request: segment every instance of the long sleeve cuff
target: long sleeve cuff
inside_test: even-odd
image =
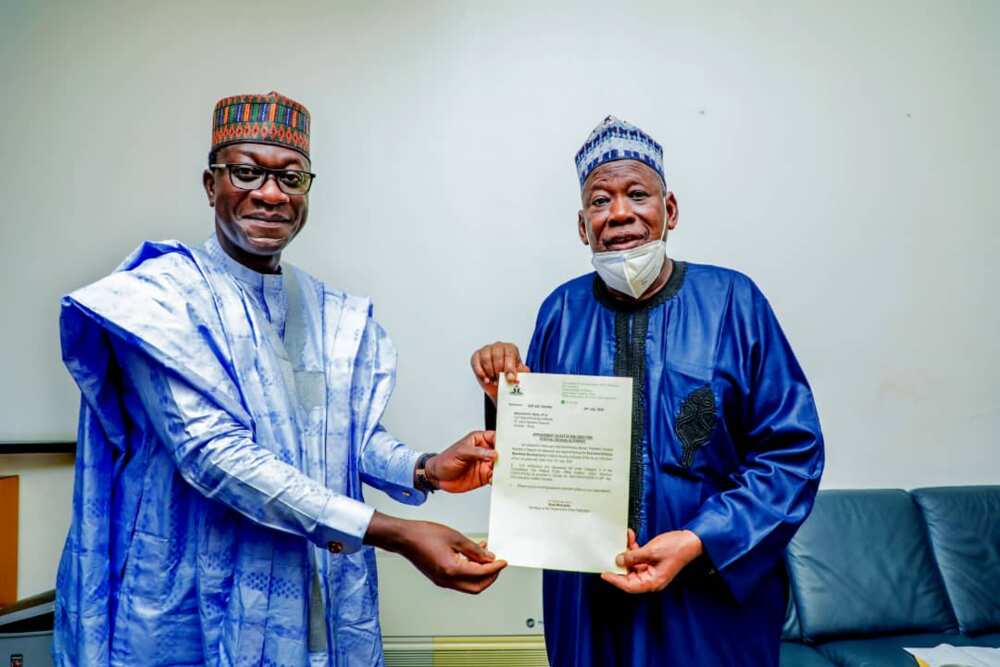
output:
[[[413,484],[415,466],[422,453],[400,444],[395,451],[387,466],[385,481],[403,489],[415,490]]]
[[[328,501],[317,520],[317,525],[310,538],[316,545],[335,553],[343,552],[350,553],[360,550],[375,509],[361,502],[343,495],[333,495]]]
[[[683,528],[696,534],[702,542],[704,557],[700,563],[705,575],[720,576],[735,599],[740,602],[745,600],[756,581],[733,572],[727,566],[731,565],[727,557],[731,554],[743,551],[747,547],[741,544],[730,523],[723,517],[712,511],[704,511],[687,523]]]
[[[422,453],[408,447],[399,441],[380,425],[372,434],[363,451],[361,459],[363,480],[368,484],[386,493],[399,502],[411,505],[421,505],[426,499],[426,494],[414,487],[414,471],[417,461]]]
[[[754,525],[746,520],[751,511],[743,508],[732,511],[717,506],[704,510],[683,528],[695,533],[702,541],[704,551],[735,600],[742,605],[748,600],[762,577],[776,566],[787,543],[789,531],[795,529],[779,522],[769,526]]]
[[[414,487],[414,471],[418,460],[423,453],[400,444],[394,453],[387,467],[387,477],[386,481],[389,485],[384,490],[391,496],[400,502],[413,505],[421,505],[426,499],[426,493]]]

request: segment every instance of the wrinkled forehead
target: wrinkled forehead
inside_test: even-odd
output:
[[[608,162],[597,167],[589,174],[580,192],[584,196],[595,189],[602,188],[627,187],[635,183],[665,195],[665,187],[660,176],[657,172],[642,161],[626,159]]]

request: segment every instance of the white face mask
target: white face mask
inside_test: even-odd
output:
[[[658,239],[628,250],[597,252],[592,255],[592,263],[598,274],[608,287],[638,299],[658,277],[666,257],[664,240]]]

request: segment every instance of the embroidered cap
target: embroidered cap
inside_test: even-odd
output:
[[[575,161],[581,188],[592,171],[600,165],[617,160],[636,160],[642,162],[654,170],[665,184],[665,175],[663,167],[663,153],[661,145],[639,128],[613,116],[609,115],[593,130],[587,140],[576,154]]]
[[[302,104],[273,91],[266,94],[250,94],[227,97],[218,101],[213,112],[211,153],[224,146],[236,143],[257,143],[278,145],[298,151],[309,158],[310,113]]]

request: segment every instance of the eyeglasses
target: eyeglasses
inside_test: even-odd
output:
[[[304,195],[308,193],[316,174],[307,171],[297,170],[270,169],[256,165],[239,163],[225,164],[209,164],[210,169],[227,169],[231,183],[234,187],[244,190],[256,190],[262,188],[269,177],[273,176],[280,190],[287,195]]]

